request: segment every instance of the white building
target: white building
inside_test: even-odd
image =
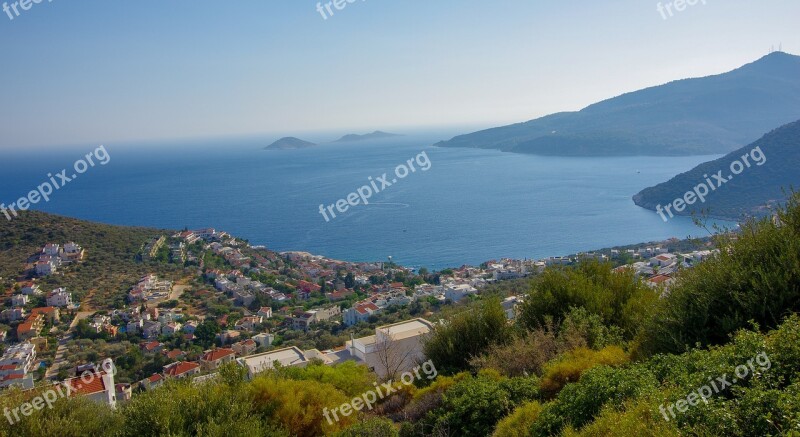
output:
[[[21,294],[28,296],[34,295],[38,295],[43,293],[38,284],[28,283],[20,289]]]
[[[36,358],[36,349],[35,345],[28,342],[14,345],[7,349],[0,360],[0,387],[6,387],[17,384],[24,384],[24,381],[28,374],[34,367]]]
[[[48,276],[54,274],[57,270],[56,264],[51,260],[49,261],[40,261],[35,264],[35,271],[37,276]]]
[[[29,297],[27,295],[21,294],[16,294],[18,295],[13,295],[11,300],[13,308],[14,307],[21,307],[27,305],[29,301]]]
[[[411,370],[419,362],[424,359],[422,343],[424,336],[431,332],[434,328],[433,324],[423,319],[416,319],[376,328],[376,335],[351,340],[349,346],[350,355],[365,364],[382,379],[392,378],[405,371]]]
[[[63,307],[72,306],[73,303],[71,293],[67,292],[66,288],[62,287],[54,290],[49,293],[46,299],[47,306],[59,307]]]
[[[356,304],[356,305],[344,311],[343,316],[343,321],[346,326],[352,326],[359,323],[367,321],[371,315],[378,313],[381,311],[379,307],[373,303],[368,302],[366,303]]]
[[[450,300],[453,302],[458,302],[460,301],[469,295],[474,294],[478,292],[475,288],[467,284],[449,284],[445,286],[445,298]]]

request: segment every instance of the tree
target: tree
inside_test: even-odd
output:
[[[402,372],[407,368],[412,366],[416,353],[415,348],[396,340],[393,335],[386,332],[380,332],[376,343],[375,350],[379,363],[375,370],[378,375],[385,380],[397,380]]]
[[[424,342],[424,354],[434,362],[441,374],[453,374],[469,368],[469,361],[474,357],[481,355],[493,344],[504,344],[511,339],[511,330],[507,322],[506,315],[498,298],[492,298],[483,301],[479,301],[468,309],[457,314],[448,322],[436,326],[428,338]]]
[[[194,335],[198,342],[205,348],[211,347],[214,343],[217,334],[221,332],[221,328],[215,320],[206,320],[199,324],[195,330]]]

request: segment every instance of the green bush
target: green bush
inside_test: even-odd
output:
[[[575,267],[557,268],[550,268],[532,281],[532,288],[523,305],[518,318],[523,327],[531,330],[544,327],[551,321],[559,325],[574,308],[583,308],[590,314],[599,316],[605,326],[615,325],[620,327],[626,339],[632,339],[638,331],[644,319],[656,305],[659,294],[648,287],[630,271],[614,272],[612,264],[593,261],[583,261]]]
[[[447,430],[453,435],[483,437],[491,434],[499,420],[513,411],[520,404],[538,398],[537,382],[535,378],[506,378],[485,373],[478,376],[465,379],[452,386],[444,395],[443,401],[440,407],[429,414],[425,422],[430,425],[430,429]]]
[[[727,342],[730,334],[755,322],[764,329],[775,329],[787,315],[800,310],[800,195],[795,194],[789,202],[785,211],[779,213],[780,225],[769,219],[748,222],[734,236],[723,236],[718,239],[719,254],[691,269],[684,270],[647,325],[641,337],[641,354],[646,355],[661,353],[680,353],[696,345],[713,345]]]
[[[529,429],[539,416],[542,408],[540,404],[534,400],[530,402],[526,402],[517,407],[513,412],[498,423],[492,437],[527,437],[529,434]]]
[[[584,348],[580,348],[565,354],[545,367],[544,375],[542,376],[541,385],[542,392],[547,396],[551,397],[558,393],[566,384],[578,381],[583,373],[594,367],[602,365],[617,366],[627,363],[629,359],[626,353],[617,346],[609,346],[599,351],[595,351]]]
[[[503,344],[511,338],[511,333],[504,310],[498,299],[493,298],[479,302],[470,308],[455,315],[448,323],[436,326],[429,337],[424,341],[424,352],[427,358],[431,359],[435,364],[439,374],[447,375],[454,374],[469,368],[469,360],[482,354],[493,344]]]

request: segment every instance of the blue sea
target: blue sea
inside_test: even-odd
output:
[[[328,144],[304,150],[270,151],[261,150],[275,138],[255,138],[131,144],[104,144],[110,158],[106,165],[97,164],[51,195],[51,201],[35,205],[35,209],[104,223],[173,229],[214,227],[277,251],[299,250],[350,261],[379,261],[391,256],[402,265],[438,269],[505,257],[540,258],[639,242],[707,235],[687,218],[674,218],[666,224],[656,213],[636,207],[630,198],[639,191],[719,156],[670,157],[570,158],[518,155],[489,150],[435,148],[430,145],[445,137],[418,134],[410,136],[350,144]],[[73,163],[99,145],[88,145],[1,153],[3,170],[0,174],[0,201],[10,204],[65,168],[73,174]],[[369,205],[358,204],[326,223],[318,206],[333,204],[386,173],[398,182],[371,197]],[[415,162],[416,171],[399,180],[394,169],[424,152],[431,165],[426,172]]]

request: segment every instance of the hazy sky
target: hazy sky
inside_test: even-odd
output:
[[[487,127],[503,123],[523,121],[557,111],[576,110],[601,99],[675,79],[723,72],[755,60],[782,41],[784,51],[800,54],[800,0],[705,0],[665,20],[657,10],[658,2],[645,0],[498,1],[452,0],[402,1],[358,0],[324,20],[312,0],[52,0],[44,0],[12,19],[0,11],[0,97],[0,147],[15,148],[54,144],[107,143],[114,141],[268,133],[284,135],[323,130],[343,132],[461,124]]]

